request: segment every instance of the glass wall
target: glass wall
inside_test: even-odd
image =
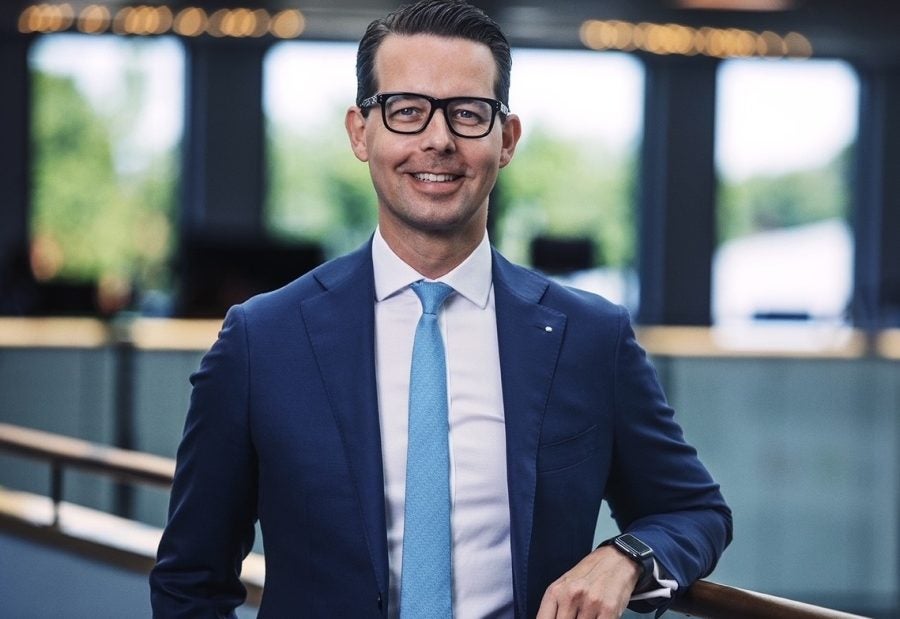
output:
[[[184,54],[180,43],[170,37],[146,38],[57,34],[37,38],[30,52],[29,61],[32,74],[32,267],[37,279],[46,286],[81,287],[95,292],[95,308],[106,314],[149,297],[145,293],[170,286],[168,260],[172,248],[179,144],[182,135]]]
[[[639,62],[623,54],[515,49],[513,53],[513,71],[509,107],[522,118],[524,132],[514,162],[502,172],[492,206],[492,241],[512,259],[557,273],[572,270],[556,263],[567,258],[582,272],[567,278],[577,285],[599,291],[622,303],[636,294],[630,286],[635,243],[633,196],[636,146],[641,132],[643,77]],[[343,123],[344,111],[355,101],[355,44],[288,42],[275,45],[266,60],[264,96],[268,127],[269,177],[267,228],[277,236],[317,241],[332,255],[350,249],[367,238],[376,223],[376,205],[366,166],[357,161],[350,150]],[[533,259],[532,243],[537,236],[550,241],[551,262]],[[585,245],[594,251],[586,257]]]
[[[848,225],[850,196],[849,176],[856,132],[858,79],[845,62],[819,60],[801,61],[733,60],[722,63],[718,77],[717,133],[716,158],[720,184],[718,199],[719,244],[713,266],[713,316],[716,323],[744,322],[754,319],[785,319],[845,323],[852,290],[852,235]]]

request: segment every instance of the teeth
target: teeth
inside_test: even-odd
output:
[[[417,180],[428,182],[445,182],[454,180],[456,177],[455,175],[445,174],[417,173],[413,175]]]

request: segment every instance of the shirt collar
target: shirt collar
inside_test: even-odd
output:
[[[458,293],[482,309],[487,306],[492,282],[492,257],[488,236],[486,232],[481,242],[463,262],[451,271],[437,280],[450,285]],[[408,287],[412,283],[426,278],[398,257],[388,245],[381,234],[380,229],[376,229],[372,243],[372,253],[375,283],[376,301],[381,301]]]

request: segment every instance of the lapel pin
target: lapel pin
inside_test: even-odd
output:
[[[546,331],[544,332],[551,333],[553,330],[554,329],[550,326],[545,326],[544,330]]]

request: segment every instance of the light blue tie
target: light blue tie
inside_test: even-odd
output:
[[[453,289],[444,283],[419,281],[411,286],[423,304],[423,313],[416,330],[412,358],[409,397],[409,419],[400,613],[401,619],[452,618],[451,585],[451,548],[448,425],[448,405],[445,352],[436,313]]]

